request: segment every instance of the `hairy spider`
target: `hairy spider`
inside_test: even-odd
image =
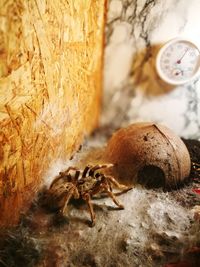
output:
[[[131,189],[131,187],[128,187],[117,182],[112,176],[104,174],[99,170],[109,168],[113,166],[113,164],[105,164],[101,165],[96,165],[94,166],[88,165],[82,170],[78,169],[75,167],[69,167],[65,172],[60,172],[58,176],[54,179],[49,188],[47,192],[49,197],[46,200],[51,207],[51,208],[58,209],[63,216],[69,201],[72,197],[76,199],[81,199],[85,200],[89,208],[91,219],[92,226],[96,225],[95,224],[95,215],[91,201],[92,196],[102,192],[106,192],[107,194],[120,209],[123,209],[124,207],[117,199],[112,190],[112,186],[114,186],[122,191],[127,191]]]

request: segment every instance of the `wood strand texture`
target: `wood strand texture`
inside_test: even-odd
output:
[[[97,125],[101,102],[103,39],[105,0],[32,0],[28,1],[24,0],[3,0],[0,4],[0,225],[14,224],[18,221],[20,211],[29,203],[33,194],[36,190],[45,172],[53,162],[59,159],[67,160],[78,147],[86,134],[90,133]]]

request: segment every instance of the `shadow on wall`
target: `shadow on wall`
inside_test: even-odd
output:
[[[156,44],[158,45],[153,45],[149,46],[143,50],[138,51],[135,55],[133,59],[133,62],[130,75],[133,80],[133,86],[139,88],[139,90],[142,90],[143,94],[150,97],[153,96],[159,96],[164,95],[172,91],[177,87],[164,82],[158,75],[156,69],[156,57],[159,50],[163,45],[164,44]]]

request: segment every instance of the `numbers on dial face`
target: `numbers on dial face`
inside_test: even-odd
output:
[[[192,78],[197,71],[200,65],[200,53],[196,46],[189,42],[185,41],[178,41],[170,44],[164,51],[160,59],[160,65],[163,72],[168,79],[176,81],[183,81]]]

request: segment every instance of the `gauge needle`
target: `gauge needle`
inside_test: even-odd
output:
[[[189,48],[187,48],[181,57],[181,58],[176,61],[177,64],[181,64],[182,59],[183,59],[187,52],[188,52]]]
[[[184,70],[179,69],[175,69],[172,71],[172,75],[175,76],[181,76],[179,75],[183,76],[184,74]]]
[[[181,75],[179,74],[183,75],[183,70],[179,70],[181,71],[176,71],[175,74],[177,76]]]

